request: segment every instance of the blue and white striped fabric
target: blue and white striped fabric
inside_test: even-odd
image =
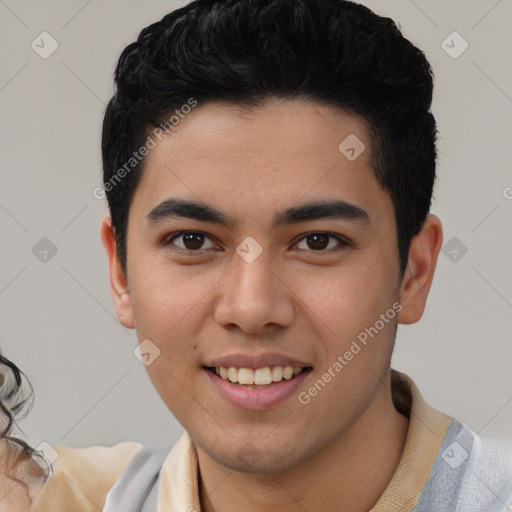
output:
[[[493,439],[480,437],[465,425],[453,418],[436,458],[427,482],[413,511],[421,512],[512,512],[512,444]]]

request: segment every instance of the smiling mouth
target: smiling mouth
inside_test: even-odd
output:
[[[266,367],[254,369],[250,368],[226,367],[203,367],[218,377],[240,387],[251,389],[264,389],[283,381],[291,380],[304,373],[312,370],[312,367],[302,367],[280,366]]]

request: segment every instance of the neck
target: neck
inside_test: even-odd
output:
[[[345,434],[321,452],[284,473],[273,475],[259,475],[237,472],[218,464],[203,452],[198,452],[200,472],[199,489],[202,509],[206,512],[227,512],[272,510],[276,512],[294,512],[300,509],[304,510],[329,512],[340,511],[340,505],[345,512],[366,512],[374,506],[386,488],[398,466],[408,432],[409,421],[394,408],[391,396],[391,374],[389,374],[387,385],[383,385],[371,405]]]

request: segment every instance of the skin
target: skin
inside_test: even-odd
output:
[[[367,511],[377,502],[397,467],[407,435],[408,419],[395,410],[391,399],[390,362],[397,324],[416,323],[422,316],[442,242],[442,230],[439,218],[429,215],[421,232],[412,241],[407,269],[400,279],[396,229],[391,195],[380,186],[371,170],[371,146],[368,129],[363,118],[302,100],[270,101],[249,113],[219,102],[199,105],[147,155],[146,170],[130,206],[127,239],[127,276],[119,264],[109,215],[103,220],[100,231],[109,261],[111,289],[118,317],[124,326],[136,329],[139,341],[150,338],[162,353],[147,369],[156,391],[193,439],[198,451],[202,511],[270,511],[322,510]],[[210,358],[235,353],[260,355],[269,352],[291,355],[313,367],[298,391],[307,391],[366,328],[371,326],[397,301],[403,309],[305,406],[294,395],[277,406],[255,411],[237,407],[224,399],[206,377],[202,365]],[[337,219],[320,219],[271,229],[273,213],[297,204],[322,199],[341,199],[363,208],[369,216],[369,224]],[[150,210],[169,196],[204,201],[239,221],[230,229],[206,222],[178,218],[151,225],[145,219]],[[200,252],[178,253],[185,246],[183,237],[164,247],[160,243],[178,231],[194,230],[207,234]],[[349,161],[337,148],[350,133],[365,143],[367,149],[354,161]],[[254,238],[264,250],[256,260],[248,264],[235,250],[248,235]],[[346,246],[331,237],[320,250],[305,235],[311,232],[330,232],[349,241]],[[254,456],[249,461],[241,457],[249,443]]]

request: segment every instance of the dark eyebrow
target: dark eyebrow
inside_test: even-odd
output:
[[[281,212],[276,213],[273,220],[273,228],[285,225],[322,219],[338,219],[354,221],[359,223],[370,224],[369,214],[360,207],[342,200],[327,200],[303,204],[298,206],[291,207]],[[238,219],[232,219],[224,213],[209,205],[183,199],[170,198],[165,200],[151,210],[146,219],[149,224],[154,224],[175,218],[185,218],[218,224],[232,230]]]

